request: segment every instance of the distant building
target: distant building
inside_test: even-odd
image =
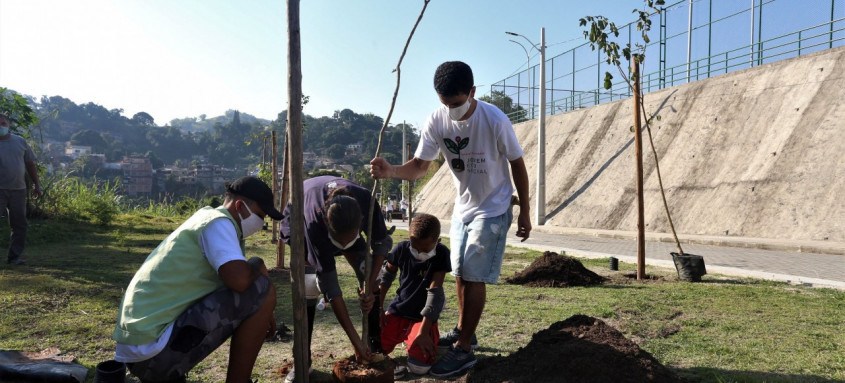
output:
[[[121,164],[123,172],[123,193],[130,196],[143,195],[148,195],[152,192],[153,178],[153,172],[152,165],[149,158],[142,156],[125,156]]]
[[[359,143],[355,143],[357,144],[349,144],[346,146],[345,155],[349,156],[352,155],[356,155],[360,153],[363,149],[363,144]]]
[[[66,156],[71,158],[75,160],[82,156],[89,155],[92,153],[92,146],[86,146],[67,144],[64,152]]]
[[[195,183],[199,183],[203,185],[212,192],[222,191],[224,186],[225,180],[221,172],[221,166],[204,163],[200,163],[195,165],[191,170],[190,174],[190,178],[192,178]]]

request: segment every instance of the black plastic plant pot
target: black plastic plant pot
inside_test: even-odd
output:
[[[609,269],[613,271],[618,271],[619,269],[619,259],[615,257],[610,257],[609,260]]]
[[[124,383],[125,381],[126,369],[125,364],[112,360],[108,360],[97,364],[94,380],[95,383]]]
[[[672,258],[675,265],[680,280],[692,282],[697,282],[701,281],[701,276],[705,275],[706,273],[705,263],[703,257],[698,255],[688,254],[681,255],[671,251]]]

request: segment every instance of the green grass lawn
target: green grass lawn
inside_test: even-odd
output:
[[[578,313],[602,318],[681,375],[697,382],[845,382],[845,291],[799,287],[772,282],[707,275],[702,283],[678,283],[671,269],[647,268],[648,274],[665,278],[640,283],[621,275],[634,270],[634,265],[620,264],[621,272],[606,271],[607,260],[580,260],[589,268],[612,279],[603,286],[584,288],[533,288],[503,284],[488,287],[488,304],[478,331],[479,356],[506,355],[527,344],[534,333]],[[35,351],[56,346],[88,367],[113,356],[114,342],[110,339],[121,295],[133,274],[152,248],[182,221],[136,214],[120,216],[110,228],[85,223],[36,221],[31,224],[26,266],[0,266],[0,349]],[[331,310],[318,311],[313,345],[315,381],[329,381],[332,362],[353,352]],[[253,376],[263,382],[279,381],[279,367],[292,360],[291,343],[266,343],[259,357]],[[228,349],[225,345],[191,372],[189,381],[216,382],[224,380]],[[278,293],[277,319],[292,327],[289,278],[285,271],[272,274]],[[276,265],[275,245],[271,244],[269,230],[253,236],[247,243],[248,256],[262,256],[268,265]],[[502,271],[502,279],[526,267],[540,253],[509,247]],[[440,320],[444,332],[456,322],[454,278],[446,276],[447,307]],[[339,268],[345,295],[354,296],[355,278],[346,264]],[[4,252],[8,244],[8,225],[0,225],[0,245]],[[349,302],[352,312],[358,312],[355,302]],[[396,243],[406,234],[397,232]],[[403,350],[394,353],[401,358]]]

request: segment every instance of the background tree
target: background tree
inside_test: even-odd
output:
[[[71,144],[75,145],[90,146],[95,153],[104,153],[108,146],[104,138],[100,133],[90,129],[84,129],[72,135],[70,140]]]
[[[11,131],[26,137],[30,137],[30,127],[38,123],[39,120],[37,115],[26,98],[16,92],[0,87],[0,112],[8,117],[11,121]]]
[[[145,112],[141,111],[133,115],[132,120],[134,122],[141,125],[149,126],[153,126],[155,125],[154,120],[154,118],[149,114]]]
[[[520,105],[514,106],[512,98],[506,95],[504,91],[492,91],[490,95],[484,95],[478,99],[482,100],[496,106],[506,114],[513,123],[522,122],[526,120],[526,110]]]

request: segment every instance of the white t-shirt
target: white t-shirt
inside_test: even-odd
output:
[[[495,217],[506,212],[510,205],[514,188],[511,180],[509,162],[521,158],[523,151],[517,139],[511,122],[503,112],[492,104],[477,100],[476,110],[466,121],[456,122],[450,119],[446,105],[437,109],[430,115],[422,132],[420,141],[414,156],[426,161],[433,161],[440,150],[446,160],[445,165],[451,168],[454,182],[457,192],[453,216],[459,217],[465,224],[476,218]]]
[[[246,260],[240,247],[236,229],[229,219],[223,218],[218,218],[211,221],[199,235],[199,245],[209,263],[218,271],[225,263],[236,260]],[[115,361],[126,363],[134,363],[152,358],[164,349],[171,335],[174,323],[171,323],[157,340],[147,344],[139,345],[116,344]]]

